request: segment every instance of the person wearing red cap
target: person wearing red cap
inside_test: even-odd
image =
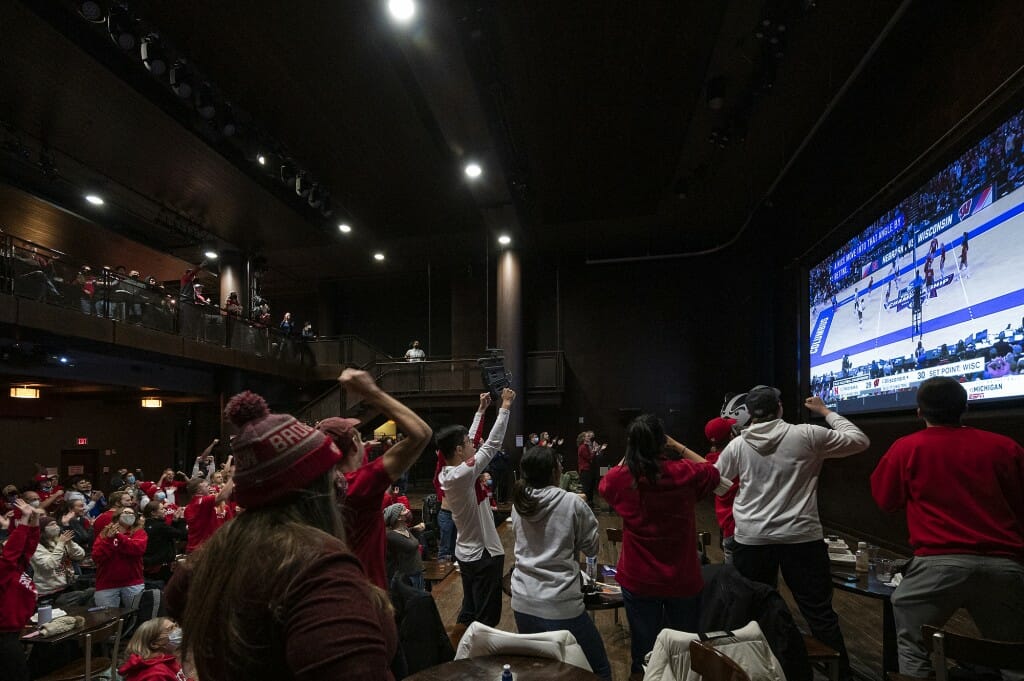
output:
[[[733,514],[733,502],[739,488],[739,478],[735,477],[727,494],[715,496],[716,517],[721,531],[721,546],[723,550],[725,564],[732,564],[732,550],[735,544],[734,536],[735,532],[735,520]],[[736,419],[717,417],[707,422],[705,426],[705,434],[711,445],[711,449],[705,458],[708,463],[714,464],[718,459],[724,446],[733,438],[733,427],[736,423]]]
[[[36,586],[27,571],[40,539],[39,518],[46,513],[40,508],[33,507],[21,499],[16,499],[13,503],[19,511],[21,520],[0,519],[0,529],[7,529],[8,524],[17,523],[4,544],[0,556],[0,668],[3,678],[15,681],[29,681],[30,675],[20,638],[22,630],[35,610],[37,593]]]
[[[389,667],[398,647],[394,615],[385,593],[368,582],[355,555],[347,548],[339,494],[345,484],[340,465],[346,458],[329,437],[289,415],[271,413],[263,397],[247,391],[232,397],[224,413],[239,432],[233,443],[235,499],[246,511],[219,529],[174,575],[164,591],[168,613],[183,629],[182,659],[193,659],[198,678],[225,681],[308,681],[346,678],[393,680]],[[380,516],[379,499],[374,499],[373,511]]]
[[[365,462],[363,445],[357,427],[360,421],[335,417],[326,419],[317,424],[317,429],[329,437],[342,453],[344,458],[340,467],[345,476],[344,517],[346,534],[350,549],[359,559],[369,580],[382,589],[387,589],[386,562],[387,539],[381,505],[386,492],[413,464],[423,451],[432,434],[431,428],[410,409],[382,390],[367,372],[347,368],[338,379],[346,392],[362,397],[362,401],[396,423],[396,428],[407,435],[374,461]]]

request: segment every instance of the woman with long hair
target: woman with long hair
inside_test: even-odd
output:
[[[586,614],[580,583],[579,555],[596,556],[599,547],[598,522],[591,509],[580,495],[567,492],[559,487],[562,470],[557,456],[550,447],[538,445],[528,449],[521,462],[522,477],[514,487],[512,519],[515,541],[516,566],[512,574],[511,603],[518,631],[523,634],[567,630],[575,636],[594,672],[605,679],[611,679],[611,670],[603,642],[594,623]]]
[[[624,459],[609,471],[600,484],[600,494],[622,518],[623,540],[616,578],[622,589],[624,604],[631,631],[632,672],[641,672],[643,657],[651,650],[663,625],[680,631],[697,632],[699,623],[700,595],[703,587],[696,545],[695,503],[712,492],[720,482],[718,471],[695,452],[666,436],[660,419],[650,413],[633,419],[627,429],[627,444]],[[680,456],[679,461],[669,457],[670,452]]]
[[[74,533],[70,530],[62,532],[60,524],[52,518],[44,516],[40,521],[40,540],[30,562],[34,572],[33,578],[36,584],[39,600],[51,601],[66,590],[76,579],[74,563],[85,559],[85,551],[73,541]]]
[[[336,489],[344,480],[338,466],[344,455],[326,435],[286,414],[271,414],[263,398],[246,390],[230,399],[224,414],[240,430],[232,446],[236,466],[233,475],[235,500],[247,510],[232,521],[220,527],[173,577],[165,592],[168,614],[183,625],[183,657],[194,660],[197,676],[205,681],[316,680],[339,678],[392,679],[389,666],[398,646],[394,616],[383,592],[369,584],[356,557],[347,549]]]

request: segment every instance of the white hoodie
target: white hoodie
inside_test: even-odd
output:
[[[825,418],[831,428],[807,424],[793,425],[779,419],[753,424],[728,444],[715,464],[724,480],[740,477],[740,487],[732,508],[736,523],[735,539],[741,544],[753,545],[802,543],[824,538],[817,506],[817,483],[823,460],[827,458],[841,458],[863,451],[870,444],[867,436],[851,422],[837,413],[831,412]]]
[[[588,556],[596,555],[599,547],[598,521],[585,501],[577,495],[551,485],[541,489],[530,490],[531,496],[538,501],[538,509],[528,517],[522,516],[513,508],[512,515],[515,543],[516,566],[513,572],[511,604],[514,611],[547,619],[571,619],[585,612],[579,575],[580,571],[579,556],[580,552]]]

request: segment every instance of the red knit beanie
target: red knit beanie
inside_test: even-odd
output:
[[[322,433],[287,414],[271,414],[263,397],[248,391],[233,396],[225,410],[225,415],[240,431],[231,444],[236,466],[234,478],[235,498],[239,505],[247,509],[256,508],[270,504],[307,487],[311,482],[328,471],[342,459],[342,454],[332,441]]]

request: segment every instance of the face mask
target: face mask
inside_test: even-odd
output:
[[[134,514],[122,513],[120,516],[120,520],[121,524],[127,527],[134,525],[136,521],[136,517]]]
[[[135,483],[136,479],[133,475],[128,475],[126,478],[126,482],[130,484],[131,484]]]
[[[45,535],[50,538],[56,538],[60,533],[60,528],[55,524],[50,524],[45,529]]]
[[[37,499],[35,499],[28,502],[31,507],[35,508],[39,508],[41,503],[41,501]]]
[[[168,634],[168,647],[174,650],[178,649],[181,645],[183,638],[183,634],[180,627],[176,627]]]
[[[160,501],[164,501],[166,498],[166,494],[163,492],[160,492],[156,493],[155,498]]]

